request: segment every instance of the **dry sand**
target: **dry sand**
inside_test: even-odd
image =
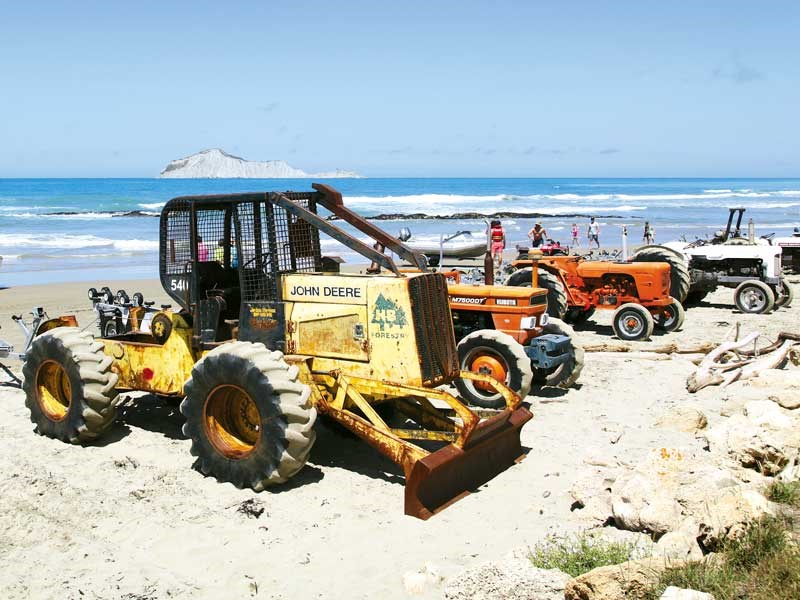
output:
[[[431,563],[446,577],[487,560],[497,559],[515,547],[540,541],[550,532],[569,533],[583,528],[580,511],[570,512],[572,482],[597,471],[596,463],[635,463],[652,448],[685,444],[692,435],[653,427],[654,421],[668,408],[681,403],[704,409],[712,424],[735,399],[734,389],[708,388],[693,396],[686,392],[685,381],[693,366],[686,357],[650,361],[626,354],[588,354],[578,389],[529,396],[535,418],[523,428],[522,442],[531,451],[526,459],[426,523],[403,515],[403,481],[400,470],[364,444],[321,426],[308,466],[284,488],[259,494],[218,483],[194,470],[178,409],[151,397],[122,404],[117,424],[100,444],[86,447],[71,446],[33,434],[21,390],[0,386],[0,598],[129,598],[409,598],[402,576]],[[773,336],[782,330],[797,330],[800,305],[768,315],[744,315],[734,312],[731,289],[714,292],[701,307],[689,309],[683,331],[639,343],[642,350],[671,341],[683,346],[721,339],[732,323],[740,320],[743,331],[756,329]],[[0,290],[0,336],[18,343],[22,340],[9,316],[42,304],[52,314],[75,313],[84,327],[94,320],[83,283]],[[584,344],[611,340],[610,311],[603,311],[577,336]],[[157,282],[114,283],[160,302],[167,301]],[[238,510],[248,500],[264,511],[256,518]],[[432,586],[427,597],[442,597],[442,587]]]

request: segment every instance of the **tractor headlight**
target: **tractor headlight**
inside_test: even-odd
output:
[[[536,317],[523,317],[520,321],[520,329],[525,330],[532,330],[536,328]]]
[[[549,323],[550,318],[548,314],[546,312],[541,315],[540,320],[540,326],[544,327],[545,326]]]

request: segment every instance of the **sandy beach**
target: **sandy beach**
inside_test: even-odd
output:
[[[685,380],[695,367],[687,357],[590,352],[577,389],[536,391],[528,398],[535,418],[523,428],[522,442],[530,451],[527,458],[426,523],[403,515],[403,480],[401,471],[364,444],[320,424],[309,464],[286,486],[260,494],[219,483],[193,469],[188,440],[181,434],[182,418],[176,407],[150,396],[122,402],[117,423],[100,443],[87,447],[71,446],[33,434],[22,392],[10,382],[0,388],[0,596],[11,599],[120,598],[143,600],[166,598],[443,598],[446,581],[465,569],[502,557],[514,548],[537,543],[550,533],[567,534],[597,525],[572,508],[571,488],[581,479],[601,479],[608,470],[636,464],[656,447],[699,447],[694,434],[653,427],[658,418],[675,405],[702,409],[712,426],[747,400],[765,396],[769,388],[750,388],[746,382],[688,393]],[[673,342],[680,347],[719,340],[738,321],[743,331],[759,330],[772,339],[782,330],[796,330],[800,304],[764,316],[735,313],[730,289],[720,289],[688,313],[683,330],[636,344],[642,350]],[[21,336],[9,317],[43,305],[50,315],[75,314],[81,326],[92,329],[93,314],[84,283],[0,289],[0,336],[19,345]],[[600,312],[577,336],[582,344],[613,341],[609,310]],[[157,281],[115,282],[110,287],[143,292],[147,299],[168,302]],[[403,579],[427,565],[444,579],[417,591]],[[790,279],[799,293],[798,277]],[[19,363],[7,363],[19,373]]]

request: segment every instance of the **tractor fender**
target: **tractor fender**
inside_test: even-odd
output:
[[[37,336],[58,327],[78,327],[78,323],[76,317],[73,315],[66,315],[48,319],[40,323],[34,336]]]

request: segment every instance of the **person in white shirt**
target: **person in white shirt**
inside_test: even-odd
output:
[[[596,243],[598,249],[600,248],[599,239],[599,234],[600,230],[599,225],[596,221],[594,217],[591,217],[590,223],[587,231],[588,243],[590,250],[592,246],[592,242]]]

